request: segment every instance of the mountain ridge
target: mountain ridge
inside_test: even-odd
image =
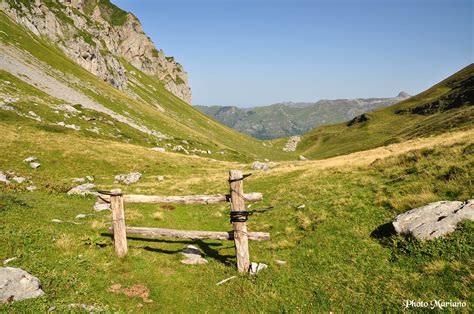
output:
[[[301,135],[317,126],[341,122],[349,120],[358,115],[379,108],[389,106],[406,99],[410,96],[405,92],[400,92],[396,97],[390,98],[361,98],[349,99],[319,100],[315,102],[285,102],[264,106],[245,108],[239,108],[235,106],[194,106],[202,112],[224,124],[237,130],[242,133],[252,136],[259,139],[272,139],[296,135]]]

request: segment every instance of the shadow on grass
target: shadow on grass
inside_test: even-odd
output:
[[[382,240],[386,238],[388,238],[396,234],[396,232],[391,222],[387,223],[386,223],[379,226],[373,231],[372,232],[370,236],[378,240]]]
[[[232,246],[223,247],[223,243],[207,243],[201,240],[172,240],[166,239],[146,238],[131,236],[127,236],[128,240],[142,241],[147,242],[160,243],[181,244],[196,245],[203,251],[204,255],[209,257],[215,260],[225,264],[230,264],[232,259],[235,259],[235,256],[231,255],[221,255],[218,250],[213,248],[217,246],[223,249],[232,248]],[[180,253],[182,249],[174,250],[169,250],[157,248],[149,246],[138,246],[130,245],[129,248],[139,249],[143,249],[147,251],[170,255]],[[101,237],[102,236],[108,237],[113,239],[113,233],[101,233]]]

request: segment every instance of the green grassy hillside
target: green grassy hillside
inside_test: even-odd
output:
[[[98,189],[120,187],[127,193],[178,195],[227,192],[227,169],[251,170],[238,164],[166,153],[152,153],[141,145],[46,131],[30,126],[21,128],[2,122],[2,153],[0,159],[2,170],[28,177],[39,189],[33,193],[24,190],[29,183],[0,185],[0,260],[16,257],[8,266],[22,268],[38,277],[46,294],[39,298],[1,305],[0,312],[44,312],[54,306],[59,313],[73,311],[69,304],[86,304],[111,312],[241,313],[254,312],[365,312],[402,311],[404,299],[468,301],[466,312],[472,311],[472,288],[473,224],[468,222],[447,238],[427,243],[406,240],[397,236],[379,237],[375,231],[405,210],[437,200],[467,200],[474,194],[472,182],[474,154],[472,133],[456,137],[442,146],[433,146],[381,160],[378,153],[366,152],[370,158],[358,166],[331,166],[331,160],[317,161],[282,163],[270,172],[256,172],[244,182],[246,191],[261,191],[265,201],[252,207],[276,206],[273,211],[250,217],[249,230],[271,232],[271,241],[250,243],[251,260],[268,264],[268,268],[255,277],[240,276],[220,286],[215,283],[236,274],[233,244],[229,242],[161,239],[129,238],[130,253],[123,261],[116,258],[108,229],[111,224],[110,212],[96,212],[91,209],[95,198],[67,196],[65,192],[74,185],[71,178],[94,174]],[[170,208],[153,205],[126,204],[127,225],[199,230],[229,231],[228,205],[178,205]],[[200,247],[209,263],[205,265],[189,266],[181,264],[179,251],[190,244]],[[138,183],[128,186],[114,184],[113,175],[134,170],[140,171],[145,175]],[[117,283],[128,289],[137,285],[149,292],[148,303],[139,296],[112,293],[111,287]],[[29,155],[36,155],[43,166],[34,171],[22,160]],[[357,156],[346,156],[348,164],[357,164]],[[274,260],[285,260],[287,265],[276,265]],[[165,175],[165,181],[157,181],[157,175]],[[83,219],[75,218],[80,213],[88,215]],[[408,149],[395,146],[394,152]],[[301,204],[305,204],[305,209],[296,209]],[[53,219],[65,221],[56,224]]]
[[[41,71],[99,104],[150,129],[164,134],[166,138],[160,140],[142,133],[133,128],[106,115],[82,108],[81,103],[71,103],[83,112],[73,117],[62,118],[63,113],[55,113],[55,106],[66,102],[53,96],[33,81],[32,75],[13,75],[0,67],[1,82],[0,87],[2,98],[19,98],[16,102],[7,104],[15,110],[6,110],[0,107],[0,113],[3,121],[12,125],[33,125],[37,128],[54,132],[61,128],[55,125],[61,121],[81,127],[81,131],[74,131],[77,136],[95,136],[141,144],[149,147],[160,146],[169,149],[180,144],[191,153],[216,159],[247,160],[262,158],[281,159],[285,156],[281,150],[272,149],[264,143],[241,134],[207,117],[166,90],[160,81],[141,72],[125,61],[130,78],[129,91],[117,90],[88,72],[70,60],[56,47],[45,39],[36,36],[14,23],[4,14],[0,12],[0,53],[9,55],[20,62],[38,65]],[[41,123],[28,117],[30,110],[41,117]],[[86,129],[100,128],[100,136]],[[207,150],[211,150],[211,155],[200,153]],[[94,119],[89,121],[85,120],[85,115]],[[61,132],[71,131],[62,128]]]
[[[316,128],[304,135],[302,142],[298,145],[298,152],[310,158],[324,158],[372,148],[415,138],[428,136],[445,132],[449,130],[472,128],[474,124],[474,65],[472,64],[427,90],[398,104],[362,115],[350,122]]]

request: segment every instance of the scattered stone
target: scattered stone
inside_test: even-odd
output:
[[[262,270],[267,268],[269,266],[263,263],[258,263],[252,262],[250,265],[249,272],[251,275],[255,275]]]
[[[259,162],[260,161],[256,161],[251,164],[251,168],[255,170],[260,170],[267,171],[269,168],[267,163]]]
[[[295,208],[298,209],[304,209],[305,208],[305,204],[300,204],[302,205],[299,205]]]
[[[56,310],[56,306],[50,306],[48,309],[48,311],[55,311]]]
[[[74,217],[77,219],[81,219],[86,218],[86,214],[79,214]]]
[[[30,118],[31,118],[39,122],[43,121],[42,120],[41,117],[38,116],[35,112],[31,111],[28,112]]]
[[[158,181],[164,181],[165,177],[161,175],[160,174],[157,178]]]
[[[108,308],[107,306],[103,307],[99,307],[91,305],[79,304],[69,304],[68,307],[73,308],[80,308],[90,313],[99,312],[103,312],[108,310]]]
[[[40,167],[41,165],[40,163],[36,162],[32,162],[31,161],[30,166],[32,169],[36,169]]]
[[[189,145],[189,142],[186,140],[182,140],[181,142],[186,145]]]
[[[178,151],[176,152],[182,151],[187,154],[189,154],[189,151],[182,146],[180,145],[176,145],[178,146],[175,146],[171,149],[174,151]]]
[[[123,183],[127,185],[135,183],[141,178],[142,174],[138,172],[131,172],[133,173],[116,175],[114,178],[117,182],[119,182]]]
[[[159,152],[165,152],[166,150],[165,148],[161,147],[155,147],[151,148],[151,150]]]
[[[280,265],[285,265],[288,263],[286,261],[280,260],[275,260],[275,262],[274,260],[275,264]]]
[[[7,185],[11,183],[10,182],[7,178],[6,174],[4,174],[4,173],[0,171],[0,182],[7,184]]]
[[[201,253],[199,249],[194,246],[190,245],[187,246],[187,247],[180,252],[183,256],[184,255],[185,259],[181,260],[181,263],[189,265],[196,265],[207,264],[208,262],[207,260],[203,258]]]
[[[2,102],[0,102],[0,108],[8,111],[15,111],[15,108],[11,106],[7,105]]]
[[[301,137],[299,136],[291,136],[288,140],[288,141],[283,148],[283,151],[288,152],[292,152],[296,150],[298,144],[301,140]]]
[[[27,180],[26,179],[25,177],[14,176],[12,179],[12,180],[16,181],[16,182],[21,184],[22,183]]]
[[[81,111],[77,109],[70,105],[66,104],[57,106],[55,107],[59,110],[60,110],[75,114],[81,113]]]
[[[16,257],[11,257],[13,258],[8,258],[3,261],[3,265],[5,265],[12,261],[16,260],[18,258]]]
[[[443,236],[452,232],[456,229],[457,224],[464,219],[474,221],[474,200],[470,200],[465,202],[455,201],[442,201],[431,203],[425,206],[413,209],[397,216],[392,224],[396,232],[402,235],[413,237],[420,240],[429,240]]]
[[[76,124],[65,124],[67,123],[60,121],[62,122],[58,122],[57,125],[67,128],[79,131],[80,129],[81,131],[81,127],[79,126],[74,125]]]
[[[72,179],[72,182],[76,183],[80,183],[85,182],[85,179],[83,178],[76,178]]]
[[[63,221],[58,219],[52,219],[51,222],[60,223],[64,222]]]
[[[33,156],[29,156],[31,157],[26,157],[28,158],[24,159],[24,162],[32,162],[37,160],[37,157]]]
[[[37,188],[37,187],[33,185],[31,186],[26,187],[26,190],[32,192],[36,190]]]
[[[86,176],[86,178],[87,180],[92,182],[93,181],[95,180],[93,176]]]
[[[39,279],[19,268],[3,267],[5,268],[0,268],[0,303],[4,303],[39,297],[44,294]]]
[[[308,159],[302,155],[300,155],[299,158],[300,161],[307,161]]]
[[[89,190],[96,187],[95,186],[95,185],[91,183],[86,183],[75,187],[71,189],[66,193],[69,195],[86,195],[93,194],[95,193]]]
[[[111,210],[111,208],[110,204],[106,203],[104,203],[96,202],[94,205],[93,209],[96,211],[101,212],[99,211],[107,210]]]

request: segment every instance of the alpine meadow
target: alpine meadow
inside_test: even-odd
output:
[[[13,313],[333,313],[432,312],[473,313],[474,295],[474,71],[471,26],[467,63],[440,61],[429,74],[397,79],[395,72],[379,86],[357,70],[357,64],[328,64],[314,57],[321,73],[300,64],[297,58],[313,59],[314,46],[305,49],[296,44],[299,37],[266,25],[315,29],[319,22],[309,18],[319,10],[356,10],[350,2],[261,1],[178,1],[184,12],[178,12],[174,1],[46,0],[0,0],[0,263],[0,312]],[[356,76],[361,85],[348,86],[342,77],[336,89],[342,95],[322,94],[315,81],[306,91],[307,75],[324,76],[326,68],[336,71],[342,65],[348,77]],[[278,57],[280,77],[274,78],[262,60],[273,60],[271,40],[284,37],[294,55],[284,46]],[[223,45],[239,44],[248,40],[265,58],[258,59],[249,47],[205,61],[203,56]],[[399,8],[409,4],[432,10],[435,1],[383,1],[371,4],[357,0],[361,6]],[[344,38],[354,51],[352,58],[362,58],[365,42]],[[371,95],[348,98],[349,92],[367,85],[374,87]],[[472,26],[472,1],[455,0],[452,8],[469,11]],[[418,49],[408,38],[406,51],[398,47],[386,54],[414,54]],[[238,100],[240,96],[266,97],[267,107]],[[446,59],[460,55],[452,39],[453,47],[442,48]],[[361,28],[368,39],[372,15],[366,15]],[[438,18],[440,24],[458,23],[448,12],[445,20]],[[436,52],[422,46],[426,37],[418,41],[427,58]],[[199,41],[179,37],[202,31]],[[238,36],[219,42],[221,31]],[[388,58],[372,58],[372,62],[393,62]],[[272,85],[276,79],[296,85]],[[222,94],[236,102],[218,102]],[[338,27],[317,30],[336,34]],[[183,49],[175,58],[166,51]],[[279,96],[265,95],[268,86]],[[286,96],[295,98],[278,102],[273,99]],[[224,68],[227,74],[220,77],[216,68]],[[303,102],[307,91],[315,96]],[[223,88],[232,84],[235,94]],[[269,15],[254,16],[259,9]]]

